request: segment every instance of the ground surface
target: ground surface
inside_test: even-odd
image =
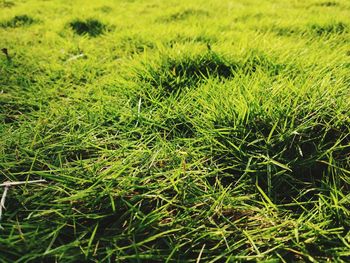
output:
[[[1,0],[0,5],[0,44],[4,49],[0,55],[0,182],[45,179],[47,183],[10,187],[1,220],[0,243],[0,262],[115,262],[200,262],[249,261],[282,262],[300,261],[321,262],[350,262],[350,256],[350,35],[350,2],[345,0],[327,1],[282,0],[278,1],[241,0],[149,1],[27,1]]]

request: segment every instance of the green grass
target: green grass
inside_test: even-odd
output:
[[[295,262],[350,262],[350,4],[347,0],[327,1],[261,1],[255,0],[227,1],[203,0],[187,1],[133,0],[103,1],[7,1],[0,1],[0,22],[1,48],[7,48],[8,54],[0,53],[0,182],[45,179],[47,183],[11,187],[6,198],[6,206],[0,224],[0,262]]]

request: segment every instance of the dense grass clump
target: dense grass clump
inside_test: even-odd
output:
[[[0,5],[7,12],[0,12],[1,55],[0,60],[0,194],[5,207],[1,209],[0,228],[0,262],[310,262],[350,262],[350,123],[349,2],[341,0],[335,2],[273,1],[217,1],[213,0],[175,1],[150,0],[146,1],[42,1],[34,0],[9,2],[0,0]],[[82,13],[91,19],[75,19]],[[8,181],[19,185],[6,187]]]

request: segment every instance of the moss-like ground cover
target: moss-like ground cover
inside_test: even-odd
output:
[[[346,0],[326,1],[282,0],[276,1],[242,0],[146,1],[118,0],[114,1],[2,0],[0,4],[0,155],[0,184],[6,181],[25,181],[45,179],[46,183],[11,186],[7,194],[1,220],[0,241],[0,262],[341,262],[350,262],[350,2]]]

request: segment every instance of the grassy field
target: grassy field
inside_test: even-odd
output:
[[[0,262],[304,262],[350,262],[350,4],[348,0],[322,1],[312,0],[209,0],[179,1],[144,0],[86,1],[0,0],[0,184],[6,181],[27,181],[43,179],[47,182],[0,188],[0,195],[8,189],[0,225]]]

